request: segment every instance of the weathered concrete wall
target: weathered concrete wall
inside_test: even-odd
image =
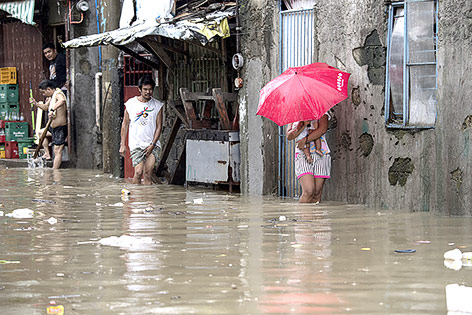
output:
[[[439,64],[438,127],[436,133],[436,164],[438,175],[434,192],[438,209],[454,215],[472,214],[472,197],[470,193],[472,189],[472,169],[470,145],[472,102],[472,83],[469,79],[472,62],[470,58],[470,49],[472,42],[472,2],[467,0],[444,0],[439,2],[440,19],[439,24],[439,49],[438,60]]]
[[[241,192],[248,194],[272,194],[277,192],[278,142],[278,127],[273,122],[256,115],[259,98],[259,91],[263,86],[278,74],[278,9],[276,1],[251,0],[244,2],[240,9],[242,30],[241,41],[241,51],[246,61],[241,73],[241,77],[245,79],[244,86],[239,92],[240,106],[241,165]]]
[[[102,137],[95,125],[95,104],[94,81],[95,73],[99,71],[98,66],[98,47],[93,47],[89,48],[70,49],[70,71],[71,85],[70,90],[71,144],[72,158],[78,168],[102,168]],[[97,28],[94,3],[90,2],[91,8],[84,17],[84,23],[72,25],[70,34],[71,38],[97,33]]]
[[[455,215],[471,215],[471,169],[470,147],[472,86],[467,74],[472,65],[470,58],[470,45],[472,41],[472,2],[465,0],[456,1],[448,0],[440,1],[439,44],[438,60],[439,64],[438,118],[435,129],[412,132],[386,129],[384,119],[384,101],[387,23],[386,7],[382,1],[373,0],[355,1],[343,0],[337,1],[319,0],[316,6],[316,38],[319,61],[326,62],[352,73],[349,85],[349,98],[334,108],[334,128],[329,131],[328,137],[333,159],[332,177],[325,187],[325,199],[365,204],[375,207],[393,209],[407,209],[413,211],[432,211]]]
[[[101,113],[102,119],[101,127],[102,135],[103,169],[105,173],[111,173],[116,176],[120,175],[120,168],[121,162],[119,153],[120,141],[121,141],[120,134],[121,127],[120,110],[122,106],[121,99],[121,94],[122,88],[118,71],[120,66],[118,60],[119,50],[115,47],[109,45],[102,47],[102,70],[103,74],[102,87],[102,98],[101,105],[102,109]],[[101,32],[113,30],[119,28],[119,19],[121,12],[121,4],[119,0],[107,0],[102,2],[102,9],[99,16],[101,22]]]
[[[99,47],[72,49],[71,51],[71,127],[74,147],[73,158],[78,168],[102,168],[106,172],[112,173],[116,176],[120,176],[120,166],[121,162],[118,154],[120,138],[119,133],[121,123],[120,116],[120,76],[118,70],[118,48],[107,46],[102,48],[101,71],[99,67]],[[99,16],[100,32],[108,31],[118,28],[121,4],[119,0],[105,0],[100,3]],[[83,23],[71,25],[71,38],[97,33],[97,20],[95,7],[90,3],[91,7],[89,11],[85,13]],[[101,127],[96,127],[95,84],[95,76],[96,72],[102,72]]]

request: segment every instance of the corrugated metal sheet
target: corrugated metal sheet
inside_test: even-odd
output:
[[[2,67],[16,67],[19,87],[19,94],[20,110],[23,114],[31,129],[31,110],[29,102],[29,82],[32,81],[33,90],[33,94],[36,99],[41,99],[37,86],[41,80],[46,78],[43,65],[42,43],[42,37],[36,27],[19,22],[7,23],[3,25],[3,41],[2,45],[4,57],[4,61]]]
[[[0,3],[0,9],[11,14],[15,18],[20,20],[24,23],[35,25],[35,23],[33,20],[35,5],[35,0],[26,0],[22,1],[16,1],[6,2]]]
[[[296,10],[282,11],[281,16],[281,73],[290,67],[302,66],[313,62],[314,9],[303,9],[301,10]],[[282,196],[294,197],[298,197],[301,191],[295,175],[294,164],[294,157],[295,145],[294,141],[288,141],[285,137],[285,126],[283,130],[281,149],[282,165],[281,184],[281,192]]]

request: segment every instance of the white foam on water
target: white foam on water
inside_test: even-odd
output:
[[[28,168],[44,168],[45,162],[43,158],[41,157],[37,157],[36,159],[32,158],[28,153],[27,160],[28,164]]]

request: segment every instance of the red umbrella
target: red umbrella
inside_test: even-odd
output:
[[[290,68],[264,86],[260,92],[260,99],[257,114],[270,119],[280,126],[297,121],[310,120],[315,120],[320,118],[333,106],[347,98],[347,85],[350,74],[339,70],[324,63],[314,63],[300,67],[294,67]]]

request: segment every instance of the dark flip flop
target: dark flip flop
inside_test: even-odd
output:
[[[393,250],[397,253],[414,253],[417,251],[414,249],[407,249],[403,250]]]

